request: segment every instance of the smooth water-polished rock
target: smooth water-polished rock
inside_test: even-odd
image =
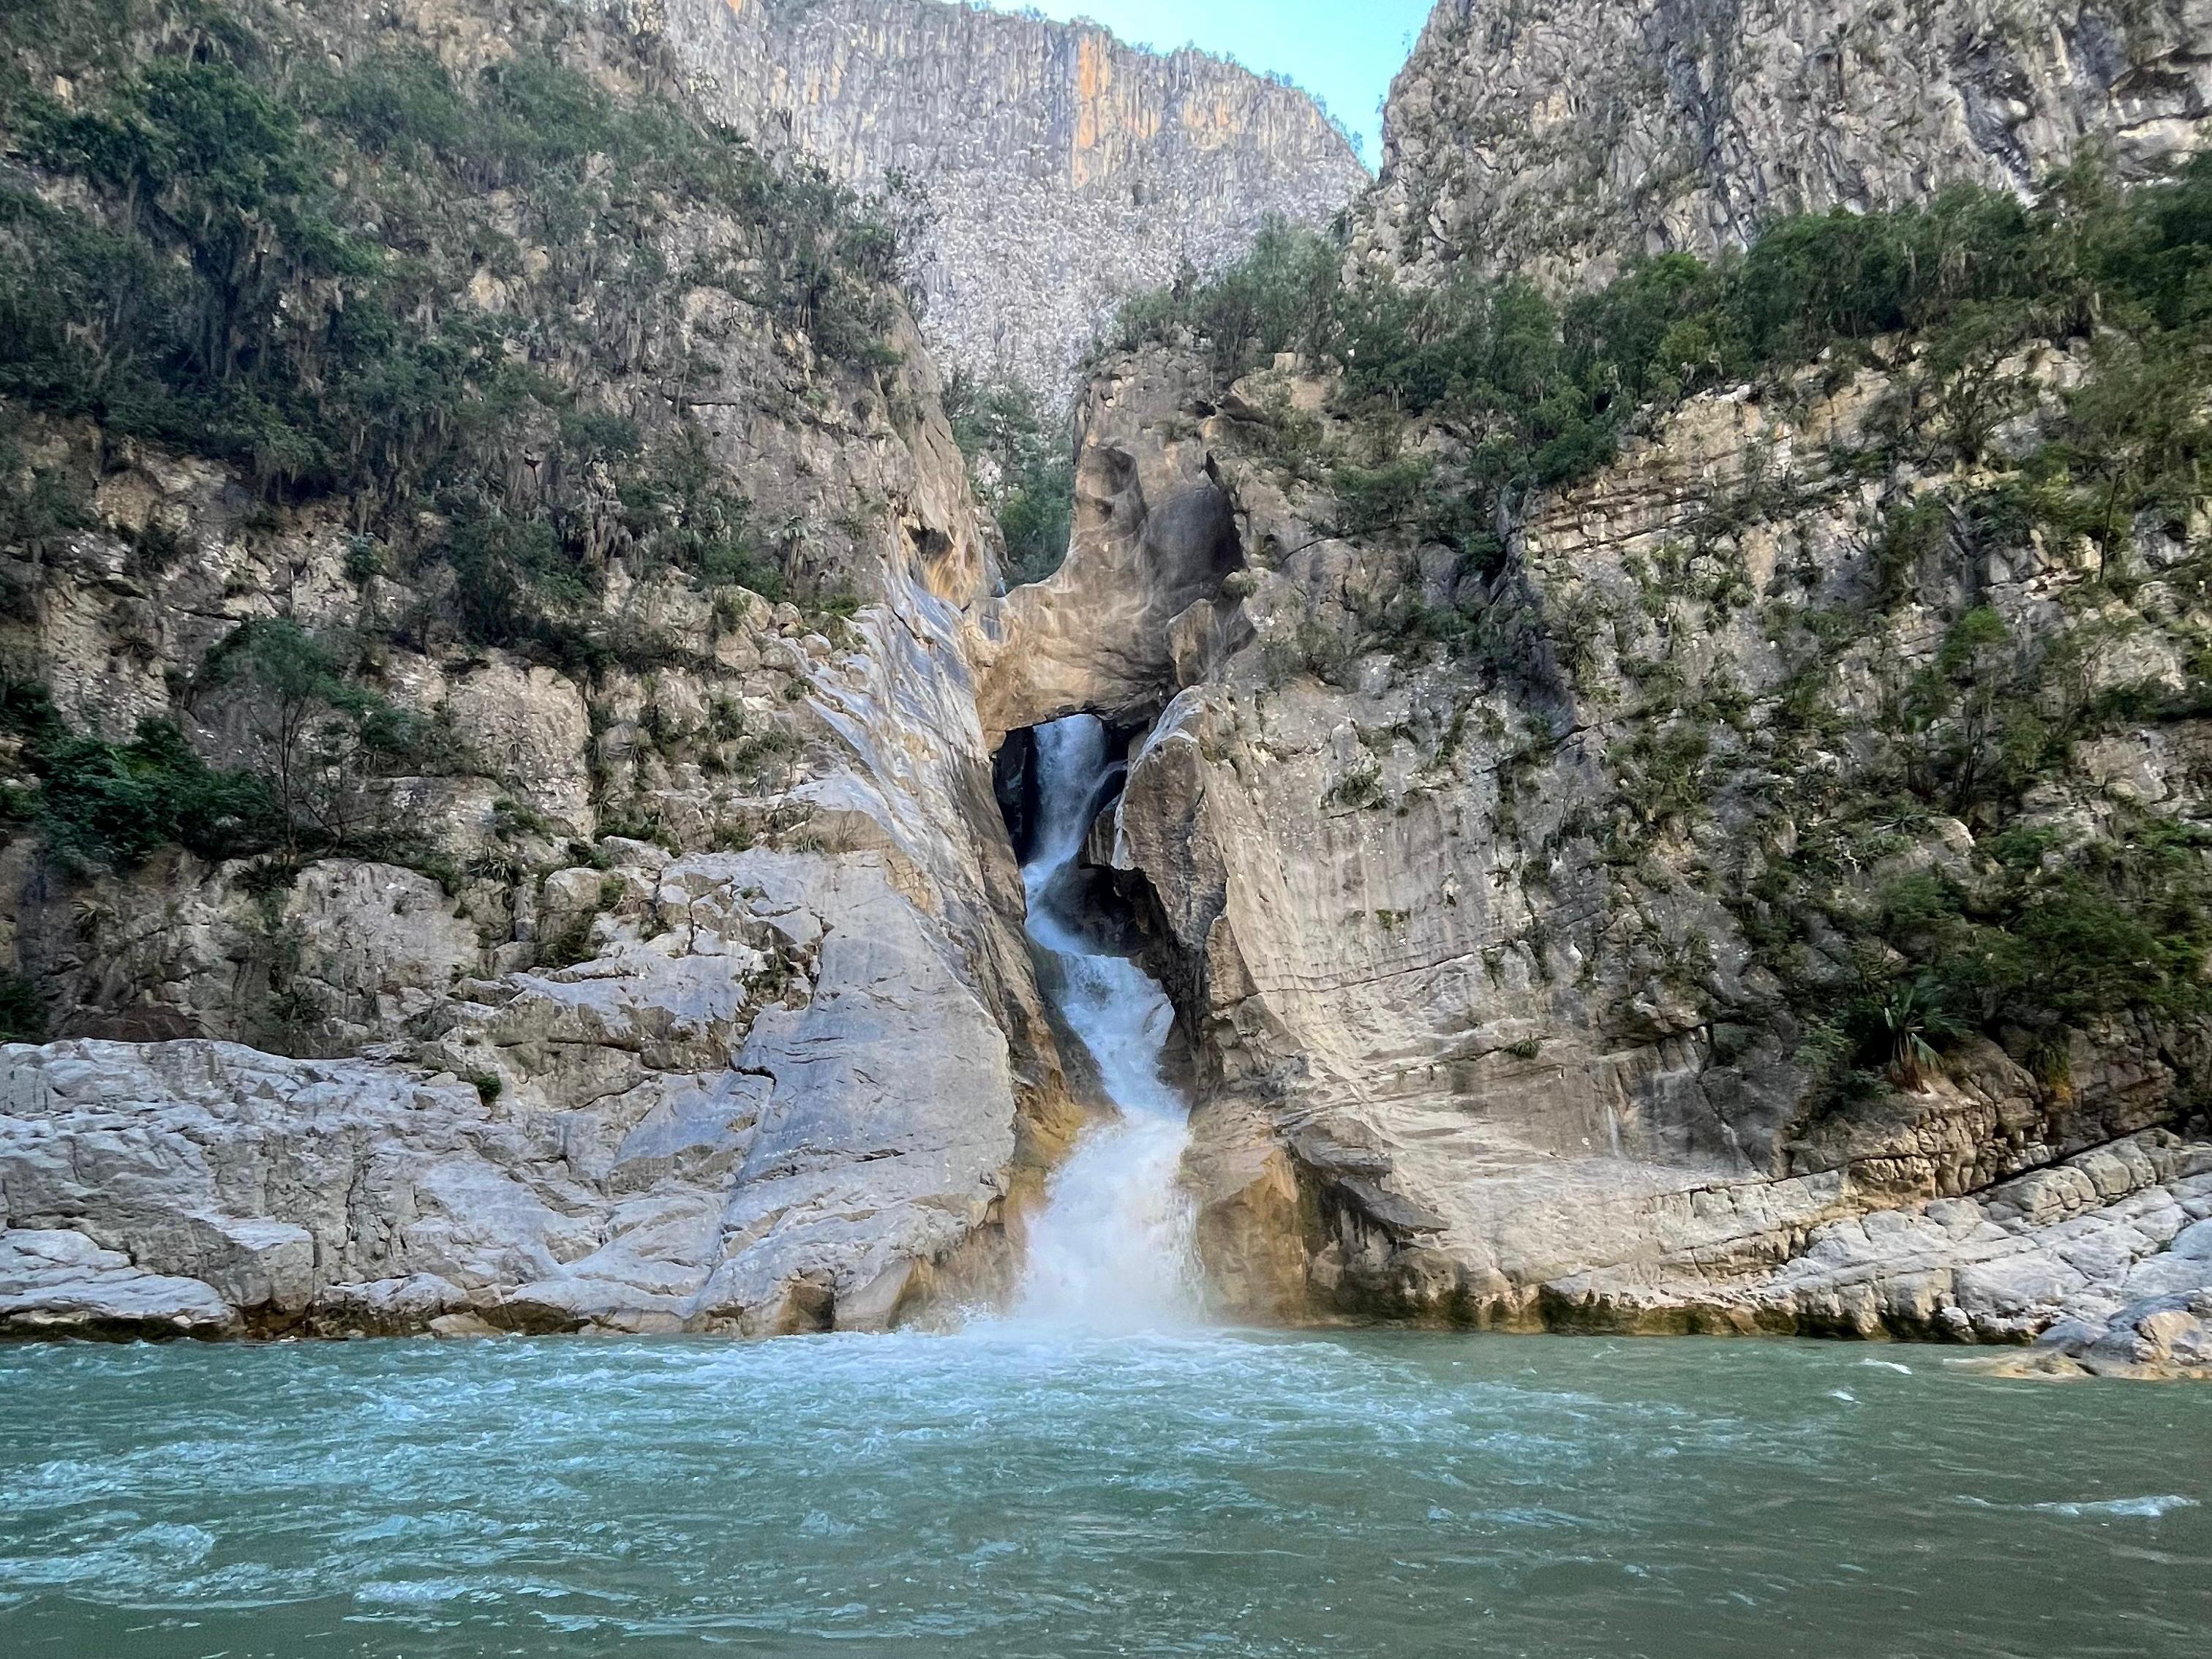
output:
[[[1187,367],[1156,356],[1141,360],[1139,370],[1106,374],[1090,387],[1079,405],[1075,519],[1068,558],[1047,581],[1021,587],[984,611],[967,645],[978,666],[977,707],[987,741],[995,749],[1008,733],[1086,712],[1121,725],[1150,720],[1176,686],[1194,682],[1249,635],[1233,605],[1220,603],[1224,582],[1244,561],[1233,499],[1203,441],[1173,431],[1182,402],[1196,393]]]
[[[240,1328],[238,1311],[213,1288],[198,1279],[147,1271],[124,1252],[102,1249],[76,1231],[23,1229],[0,1232],[0,1329],[23,1335],[228,1335]]]
[[[120,1334],[575,1328],[764,1331],[825,1323],[882,1325],[995,1214],[1014,1156],[1018,1112],[1006,1038],[877,856],[748,854],[680,860],[659,874],[664,902],[594,963],[487,987],[430,1048],[478,1080],[380,1060],[293,1060],[222,1042],[72,1042],[0,1049],[1,1326],[15,1332]]]

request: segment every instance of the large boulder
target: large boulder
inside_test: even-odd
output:
[[[1006,1037],[880,856],[751,854],[679,860],[605,919],[599,957],[574,967],[465,985],[425,1054],[450,1070],[376,1060],[293,1060],[227,1043],[71,1042],[0,1050],[0,1328],[27,1333],[137,1334],[583,1328],[763,1332],[890,1322],[930,1289],[935,1267],[995,1227],[1016,1152],[1018,1109]]]

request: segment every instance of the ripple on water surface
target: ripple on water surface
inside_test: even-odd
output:
[[[1411,1336],[1064,1338],[999,1328],[958,1337],[828,1338],[757,1345],[561,1341],[173,1348],[0,1348],[0,1651],[76,1656],[362,1655],[811,1653],[1654,1656],[1654,1659],[2203,1654],[2212,1613],[2212,1395],[2189,1388],[2016,1383],[1955,1374],[1935,1353],[1874,1361],[1845,1346]]]

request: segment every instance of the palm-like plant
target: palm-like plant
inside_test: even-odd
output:
[[[1901,1087],[1917,1091],[1944,1068],[1937,1044],[1960,1036],[1960,1027],[1943,1012],[1933,987],[1924,979],[1892,985],[1881,996],[1875,1010],[1886,1054],[1886,1066],[1893,1082]]]

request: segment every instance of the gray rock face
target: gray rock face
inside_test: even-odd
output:
[[[1577,489],[1534,500],[1510,530],[1491,662],[1380,647],[1370,622],[1455,598],[1451,550],[1346,539],[1337,507],[1269,441],[1291,414],[1349,450],[1324,380],[1288,361],[1225,388],[1176,350],[1115,362],[1084,399],[1075,555],[1052,583],[995,600],[993,555],[918,337],[902,327],[896,368],[845,378],[707,295],[686,317],[717,344],[709,452],[823,577],[850,578],[869,602],[849,617],[617,565],[599,599],[658,648],[584,679],[502,653],[388,651],[379,685],[461,739],[434,775],[384,780],[382,808],[445,854],[434,873],[359,858],[277,870],[167,854],[136,871],[65,881],[25,836],[0,848],[0,945],[50,989],[67,1041],[0,1050],[0,1330],[107,1334],[599,1328],[751,1332],[889,1324],[994,1259],[1075,1119],[1018,931],[1022,890],[990,793],[989,754],[1005,732],[1082,708],[1150,726],[1092,853],[1133,893],[1189,1032],[1203,1096],[1188,1170],[1218,1302],[1246,1316],[1353,1311],[1448,1322],[2048,1340],[2034,1364],[2101,1369],[2205,1366],[2212,1164],[2191,1114],[2212,1077],[2212,1033],[2143,1013],[2099,1020],[2057,1054],[1974,1040],[1876,1115],[1818,1121],[1784,990],[1735,901],[1819,828],[1796,793],[1840,760],[1778,750],[1792,617],[1863,612],[1823,692],[1860,715],[1942,647],[1933,606],[1865,606],[1869,524],[1933,484],[1908,459],[1876,481],[1859,469],[1891,381],[1870,370],[1693,398]],[[1776,64],[1817,71],[1813,15],[1785,7],[1447,8],[1401,90],[1381,224],[1404,205],[1418,264],[1495,230],[1499,255],[1594,263],[1638,246],[1723,246],[1774,204],[1885,199],[1949,176],[2023,178],[1972,102],[2019,77],[2029,170],[2103,130],[2141,167],[2197,142],[2204,15],[2193,3],[2132,9],[2149,68],[2115,70],[2087,9],[2025,33],[1985,7],[1844,8],[1845,59],[1890,76],[1834,119]],[[1274,97],[1247,88],[1203,113],[1210,70],[1132,66],[1086,33],[931,7],[675,3],[609,9],[703,65],[733,113],[780,119],[863,182],[980,111],[996,150],[960,126],[937,176],[1035,219],[1036,240],[945,253],[944,329],[1060,284],[1066,263],[1138,243],[1155,143],[1176,145],[1160,187],[1217,230],[1271,189]],[[311,507],[251,527],[227,471],[147,451],[120,458],[0,640],[83,726],[191,714],[171,688],[240,623],[276,614],[339,630],[437,596],[349,570],[343,515]],[[2084,562],[2040,536],[1987,550],[1973,595],[2024,638],[2093,607],[2104,629],[2088,690],[2185,686],[2199,609],[2164,524],[2142,527],[2139,583],[2090,591]],[[2187,715],[2100,732],[2039,788],[2033,825],[2083,847],[2124,811],[2205,817],[2212,726]],[[1729,783],[1670,812],[1644,809],[1649,744],[1693,688],[1735,714],[1698,717]],[[1965,822],[1929,814],[1883,843],[1863,884],[1929,871],[1971,882],[1994,856]],[[1006,362],[1050,371],[1103,288],[1069,311],[1017,309]],[[495,58],[497,32],[447,0],[408,13],[447,50]],[[155,604],[126,560],[149,523],[189,547]],[[2082,368],[2060,350],[2031,362],[2023,442]],[[1844,994],[1848,947],[1813,927],[1794,945]],[[1714,149],[1673,171],[1687,109],[1711,115]],[[54,425],[25,441],[56,465],[99,434]],[[1941,115],[1872,135],[1873,106]],[[1990,81],[1978,51],[2026,54]]]
[[[995,805],[964,641],[996,588],[996,531],[977,510],[928,351],[889,294],[884,361],[857,371],[725,289],[687,286],[659,315],[672,336],[578,368],[611,408],[665,405],[657,364],[688,361],[705,464],[790,550],[784,571],[809,611],[659,559],[611,557],[574,623],[609,648],[589,672],[459,641],[434,622],[452,603],[436,562],[362,560],[345,501],[266,508],[235,470],[9,410],[11,442],[82,489],[85,520],[46,554],[1,545],[0,645],[9,676],[44,683],[71,726],[125,736],[144,717],[172,720],[218,765],[258,764],[219,695],[191,695],[209,653],[247,623],[281,616],[345,647],[367,684],[434,734],[417,775],[374,775],[355,805],[380,856],[208,860],[171,848],[134,867],[75,872],[48,858],[35,820],[11,813],[0,838],[0,968],[38,986],[56,1044],[0,1051],[0,1316],[13,1329],[119,1333],[563,1328],[769,1330],[902,1318],[942,1285],[1004,1268],[1006,1226],[1077,1123],[1021,936],[1022,887]],[[317,58],[379,49],[428,50],[468,76],[545,24],[618,96],[663,51],[658,7],[616,3],[521,19],[477,0],[414,0],[373,16],[337,5],[283,9]],[[702,208],[663,228],[665,270],[757,229]],[[523,249],[524,274],[469,283],[455,307],[520,306],[544,250]],[[152,526],[169,554],[152,574],[131,550]]]
[[[78,1230],[12,1229],[0,1232],[0,1328],[19,1335],[189,1336],[212,1337],[233,1334],[239,1322],[235,1310],[213,1287],[199,1279],[149,1272],[121,1251],[103,1249]]]
[[[1733,518],[1721,562],[1757,595],[1809,590],[1819,606],[1853,605],[1872,485],[1831,470],[1881,400],[1882,376],[1753,401],[1732,392],[1695,400],[1586,486],[1533,503],[1517,529],[1510,579],[1536,607],[1511,684],[1446,653],[1338,648],[1429,579],[1424,549],[1376,550],[1340,538],[1330,504],[1269,459],[1268,410],[1328,409],[1324,390],[1285,367],[1211,388],[1172,350],[1119,362],[1093,395],[1085,468],[1228,480],[1244,562],[1204,600],[1215,650],[1179,660],[1167,630],[1082,675],[1056,629],[1098,616],[1115,641],[1129,618],[1080,599],[1099,571],[1158,572],[1139,492],[1097,521],[1054,585],[1008,602],[1042,667],[1003,682],[1054,686],[1042,706],[1160,704],[1099,853],[1145,894],[1161,972],[1196,1039],[1203,1088],[1189,1167],[1214,1293],[1240,1315],[1298,1316],[1316,1305],[1452,1323],[1822,1331],[2019,1341],[2063,1323],[2075,1347],[2136,1343],[2142,1318],[2189,1310],[2197,1281],[2157,1262],[2203,1200],[2204,1151],[2160,1127],[2187,1119],[2205,1061],[2202,1030],[2118,1018],[2076,1037],[2058,1088],[1987,1042],[1962,1045],[1946,1072],[1869,1116],[1808,1121],[1805,1065],[1731,896],[1797,833],[1779,775],[1712,795],[1680,823],[1624,818],[1651,691],[1637,665],[1680,641],[1699,673],[1747,698],[1746,756],[1767,755],[1764,710],[1789,671],[1762,612],[1693,562],[1665,595],[1639,584],[1686,549],[1711,502],[1740,499],[1754,474],[1771,490]],[[2037,799],[2051,823],[2092,823],[2101,800],[2193,800],[2179,755],[2196,752],[2194,730],[2154,724],[2092,746]],[[2053,625],[2082,571],[2049,548],[1993,561],[1977,592],[2023,637]],[[1940,869],[1971,881],[1989,857],[1964,824],[1938,817],[1866,881]],[[2166,676],[2177,613],[2153,592],[2116,678]],[[1943,637],[1912,605],[1869,621],[1883,661],[1925,661]],[[2181,1365],[2196,1337],[2167,1318],[2152,1328]],[[1571,659],[1561,635],[1583,615],[1605,621]],[[2063,353],[2037,369],[2048,386],[2072,383]],[[1845,672],[1834,696],[1878,695]]]
[[[2109,3],[2076,0],[1946,0],[1905,6],[1888,0],[1443,0],[1394,89],[1387,113],[1382,186],[1362,208],[1365,252],[1387,264],[1432,272],[1462,262],[1491,271],[1522,270],[1565,289],[1602,283],[1629,254],[1743,247],[1765,220],[1788,212],[1899,205],[1959,180],[2025,191],[2093,145],[2107,144],[2124,173],[2141,178],[2212,140],[2212,6],[2203,0]]]
[[[1072,392],[1074,363],[1123,298],[1171,281],[1182,260],[1211,269],[1240,252],[1267,215],[1320,224],[1343,209],[1369,180],[1348,142],[1307,95],[1192,50],[1164,58],[1125,46],[1101,28],[923,0],[664,0],[667,36],[711,105],[747,131],[783,135],[855,189],[874,192],[897,173],[923,187],[933,217],[912,275],[927,298],[926,331],[947,362],[983,379],[1008,378],[1056,398]]]
[[[1781,1263],[1761,1270],[1720,1266],[1701,1248],[1681,1248],[1668,1261],[1565,1276],[1545,1287],[1553,1323],[1634,1330],[1770,1331],[2000,1342],[2042,1341],[2039,1361],[2063,1358],[2103,1367],[2212,1368],[2212,1264],[2204,1255],[2212,1237],[2212,1145],[2149,1130],[1979,1193],[1822,1223]]]
[[[295,1061],[228,1044],[75,1042],[0,1050],[0,1330],[122,1334],[578,1328],[742,1332],[885,1324],[927,1288],[933,1267],[996,1222],[1015,1152],[1016,1111],[1005,1036],[875,855],[842,859],[763,853],[700,857],[616,876],[641,893],[607,929],[607,954],[580,967],[471,987],[422,1058],[452,1061],[470,1077],[380,1060]]]
[[[1164,435],[1158,420],[1175,401],[1174,390],[1135,378],[1107,377],[1091,385],[1079,408],[1079,459],[1071,556],[1048,581],[1020,588],[983,612],[969,651],[980,667],[976,697],[987,741],[995,747],[1006,733],[1089,710],[1121,725],[1151,720],[1171,689],[1194,682],[1244,638],[1235,605],[1218,603],[1224,581],[1244,559],[1231,499],[1200,441]]]

